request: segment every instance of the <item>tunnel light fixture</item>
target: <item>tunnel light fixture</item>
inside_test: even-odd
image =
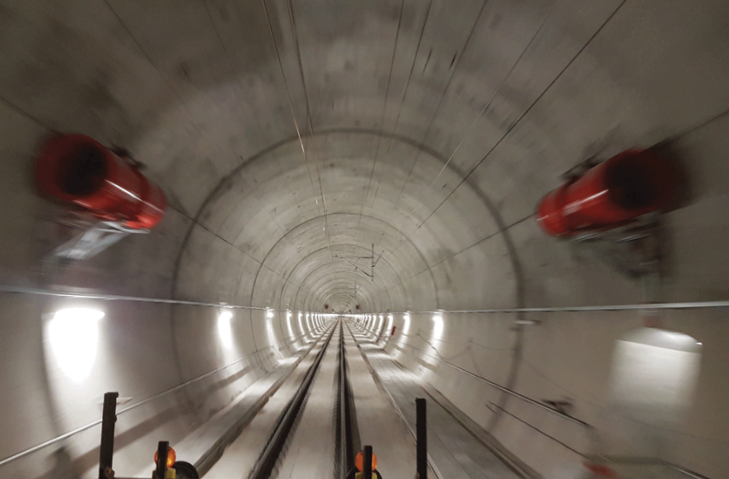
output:
[[[442,337],[443,329],[443,317],[439,314],[433,315],[433,319],[432,317],[434,324],[433,334],[434,338],[439,339]]]
[[[50,323],[48,332],[51,346],[60,368],[73,382],[79,383],[88,377],[96,357],[98,342],[98,322],[106,315],[103,311],[87,308],[66,308],[55,313]]]
[[[292,312],[287,310],[286,315],[287,328],[288,332],[289,338],[293,338],[293,332],[291,324]]]
[[[267,317],[266,324],[267,333],[269,341],[269,345],[273,346],[277,345],[276,342],[271,319],[272,315],[268,319]]]
[[[232,333],[231,320],[233,316],[232,312],[229,310],[224,310],[219,313],[217,323],[217,327],[219,338],[224,347],[229,348],[232,346]]]
[[[272,309],[267,309],[266,312],[266,318],[271,319],[274,317],[274,313]]]
[[[409,331],[410,321],[410,315],[406,313],[403,316],[404,323],[403,328],[403,335],[407,335]]]

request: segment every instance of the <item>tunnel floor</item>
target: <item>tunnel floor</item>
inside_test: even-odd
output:
[[[474,432],[475,424],[463,424],[453,419],[453,405],[438,403],[413,374],[407,374],[378,344],[378,338],[352,324],[340,321],[321,331],[313,344],[281,385],[226,448],[220,457],[203,476],[208,479],[228,479],[234,477],[250,477],[281,421],[282,412],[292,401],[319,352],[325,347],[321,362],[315,372],[305,400],[278,456],[274,470],[270,477],[288,478],[299,477],[336,477],[336,455],[338,436],[336,427],[340,341],[343,341],[353,406],[353,421],[357,445],[371,445],[377,458],[378,469],[384,478],[411,478],[416,472],[415,413],[415,397],[425,397],[428,401],[429,478],[515,478],[524,477],[508,466],[500,455],[484,439],[487,435],[482,431]],[[331,341],[325,341],[331,332]]]
[[[296,391],[306,372],[312,365],[316,353],[321,348],[322,344],[317,344],[297,366],[289,377],[282,385],[268,400],[266,404],[246,427],[237,439],[228,447],[223,455],[208,472],[204,477],[216,479],[223,479],[233,477],[246,477],[255,464],[264,447],[269,436],[275,425],[279,415]]]
[[[469,420],[454,406],[434,389],[427,387],[418,376],[402,367],[374,341],[362,330],[354,334],[356,339],[382,386],[402,413],[410,428],[414,431],[416,422],[415,410],[412,406],[418,397],[427,398],[428,416],[428,450],[431,462],[436,466],[438,478],[458,477],[478,479],[498,478],[513,479],[526,476],[510,468],[521,467],[510,462],[507,467],[508,459],[497,450],[493,438],[474,422]]]

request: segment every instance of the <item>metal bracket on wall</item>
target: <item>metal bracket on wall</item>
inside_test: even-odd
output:
[[[662,260],[665,254],[665,242],[663,238],[660,218],[659,214],[653,213],[639,218],[634,222],[609,230],[585,233],[572,238],[576,253],[580,256],[587,253],[597,258],[621,274],[633,279],[650,278],[660,278],[661,274]],[[653,301],[658,298],[645,298]]]
[[[56,237],[63,242],[46,255],[44,259],[48,262],[63,261],[76,261],[85,260],[97,255],[130,234],[147,234],[151,231],[147,229],[134,229],[126,228],[123,224],[112,221],[101,221],[88,214],[73,211],[65,213],[53,222],[62,227],[64,231]],[[69,239],[68,231],[72,231]]]
[[[369,277],[373,282],[375,277],[375,268],[384,253],[384,248],[381,254],[378,256],[375,255],[375,246],[376,245],[372,244],[371,256],[359,256],[349,258],[351,259],[355,259],[354,263],[347,258],[336,255],[334,257],[349,264],[354,267],[356,272],[359,272]],[[360,268],[357,264],[357,262],[362,259],[367,259],[371,260],[370,265],[370,272],[368,272],[364,269]],[[356,290],[355,292],[355,300],[356,298]]]
[[[575,180],[581,177],[591,169],[599,164],[603,161],[598,159],[594,156],[591,156],[581,161],[560,175],[561,179],[566,182]]]

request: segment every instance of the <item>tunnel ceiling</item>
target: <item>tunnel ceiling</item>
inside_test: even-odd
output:
[[[242,301],[281,308],[352,310],[377,311],[408,305],[407,283],[417,277],[417,288],[428,290],[432,307],[439,307],[429,267],[456,254],[499,230],[482,201],[463,179],[496,138],[483,137],[484,131],[503,132],[516,107],[503,101],[479,121],[478,132],[468,131],[516,58],[510,54],[524,48],[544,20],[548,4],[527,7],[523,38],[509,38],[510,26],[501,33],[489,23],[488,17],[517,13],[495,10],[487,14],[482,2],[469,2],[456,6],[434,3],[376,2],[363,5],[333,1],[299,3],[267,2],[268,18],[261,3],[242,11],[227,2],[207,2],[214,33],[219,34],[223,56],[201,58],[203,70],[215,60],[221,64],[219,77],[195,90],[143,143],[146,157],[167,156],[169,163],[158,170],[159,178],[174,194],[178,207],[195,218],[203,228],[245,255],[236,269],[245,271]],[[211,239],[192,234],[185,248],[203,250]],[[451,155],[464,137],[472,142],[461,146],[470,157]],[[189,121],[188,109],[194,122],[181,139],[180,121]],[[247,42],[239,38],[235,28],[247,28]],[[483,70],[487,59],[494,74]],[[376,267],[371,268],[373,244]],[[177,292],[187,293],[183,283]],[[446,201],[456,191],[457,199]]]
[[[667,19],[662,8],[636,2],[379,0],[352,3],[338,0],[275,0],[240,2],[225,0],[161,0],[153,2],[106,1],[90,6],[88,2],[48,7],[49,12],[16,7],[29,25],[45,22],[50,37],[30,41],[29,54],[56,63],[64,95],[50,87],[34,92],[25,109],[52,123],[54,108],[32,106],[51,101],[58,113],[79,101],[90,105],[90,112],[68,121],[78,129],[107,142],[128,145],[169,195],[170,217],[183,217],[185,236],[174,269],[174,296],[288,309],[321,310],[325,304],[340,312],[360,303],[365,311],[485,306],[480,291],[490,285],[506,305],[518,303],[518,250],[505,230],[528,219],[541,195],[559,184],[559,175],[586,156],[657,141],[710,117],[725,101],[683,87],[720,67],[672,46],[703,41],[685,36],[677,14]],[[675,25],[674,36],[639,36],[630,20],[636,17]],[[23,84],[34,66],[18,52],[11,52],[19,75],[2,80],[30,98],[30,87]],[[667,79],[659,64],[690,65],[658,90],[646,90],[646,74]],[[703,17],[707,38],[720,33],[721,21]],[[373,243],[377,262],[372,279],[368,275],[371,252]],[[5,35],[22,40],[26,32],[19,26]],[[670,111],[660,102],[672,98]],[[65,65],[77,65],[77,71],[66,71]]]

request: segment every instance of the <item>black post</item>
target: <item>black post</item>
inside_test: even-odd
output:
[[[167,467],[167,460],[168,454],[169,442],[165,441],[159,441],[158,446],[157,456],[156,471],[156,479],[165,479]]]
[[[416,438],[417,457],[416,461],[417,467],[417,477],[420,479],[427,479],[427,427],[426,404],[426,399],[422,398],[416,398]]]
[[[364,449],[363,474],[363,478],[368,479],[372,479],[372,446],[365,446]]]
[[[108,479],[107,470],[111,470],[113,463],[114,441],[117,399],[120,394],[117,392],[109,392],[104,394],[104,400],[102,416],[102,421],[99,470],[99,479]]]

